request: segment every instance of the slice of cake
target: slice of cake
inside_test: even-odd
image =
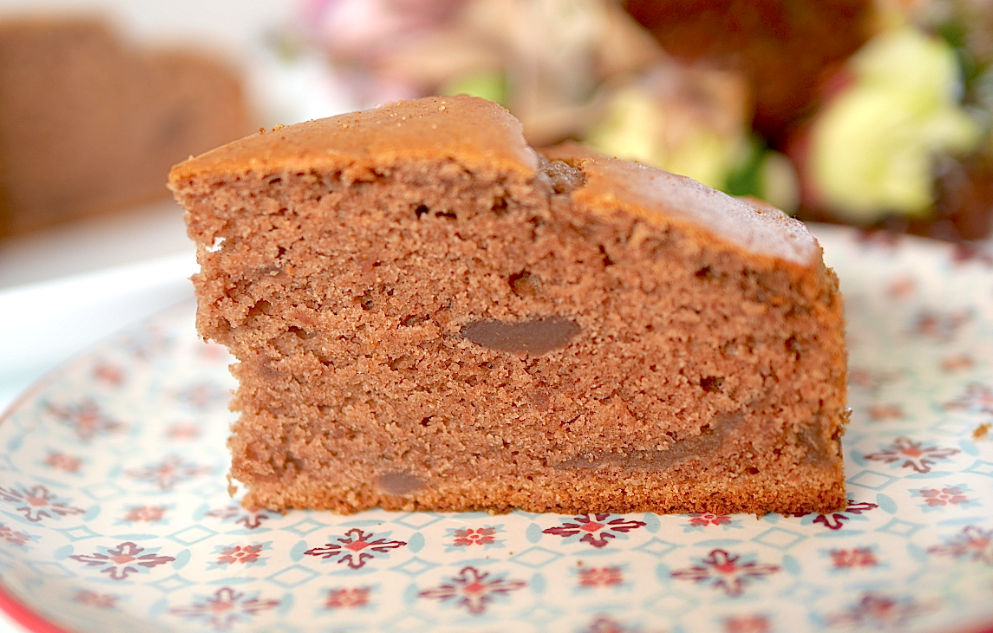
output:
[[[734,199],[685,178],[566,145],[541,155],[525,144],[518,121],[492,102],[459,97],[424,99],[277,129],[240,140],[172,168],[170,186],[183,206],[202,269],[196,277],[199,333],[227,345],[237,359],[232,476],[247,486],[244,504],[269,508],[449,510],[609,511],[798,513],[836,510],[846,504],[840,441],[847,419],[842,299],[817,243],[802,224],[771,208]]]
[[[169,196],[161,176],[175,162],[251,132],[251,124],[238,74],[209,54],[177,49],[152,49],[124,42],[104,20],[96,17],[44,15],[0,18],[0,237],[27,232],[65,221],[116,211]]]

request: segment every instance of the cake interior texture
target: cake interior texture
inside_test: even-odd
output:
[[[170,185],[185,208],[202,269],[196,276],[199,333],[226,345],[237,359],[232,369],[239,383],[232,407],[240,414],[231,434],[232,476],[246,486],[245,505],[275,509],[498,511],[828,512],[846,504],[840,438],[847,422],[844,329],[836,278],[822,263],[820,247],[802,225],[774,209],[730,198],[683,178],[567,145],[541,154],[526,145],[511,115],[489,102],[460,97],[426,99],[265,132],[174,167]]]

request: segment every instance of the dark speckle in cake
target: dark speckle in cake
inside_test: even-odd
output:
[[[390,495],[403,496],[418,491],[424,487],[423,481],[417,476],[407,472],[399,471],[388,471],[379,476],[378,483],[383,492]]]
[[[478,345],[500,351],[515,353],[524,353],[539,356],[568,345],[572,339],[580,333],[581,328],[575,321],[559,316],[554,316],[513,323],[506,323],[494,320],[475,321],[464,326],[461,331],[463,337]]]

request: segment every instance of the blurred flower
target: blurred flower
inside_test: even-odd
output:
[[[442,23],[463,4],[466,0],[306,0],[300,5],[303,31],[320,44],[326,51],[339,60],[369,61],[403,47],[413,39]]]
[[[747,89],[743,78],[734,73],[685,66],[672,62],[657,65],[644,77],[612,92],[609,97],[606,116],[593,126],[585,139],[593,147],[606,153],[636,159],[695,179],[711,187],[722,187],[730,171],[748,150],[747,123],[749,116]]]
[[[583,142],[607,154],[635,160],[695,179],[704,184],[737,195],[754,195],[786,211],[794,211],[799,201],[797,176],[791,163],[781,154],[767,150],[750,132],[751,98],[745,77],[737,72],[685,65],[672,60],[664,60],[634,81],[609,90],[605,115],[590,126]]]
[[[866,225],[890,213],[914,216],[926,215],[934,202],[934,166],[937,155],[947,153],[961,155],[975,150],[982,139],[982,127],[961,107],[962,82],[953,49],[945,42],[908,27],[878,35],[850,59],[845,71],[852,80],[825,104],[812,123],[806,175],[816,202],[827,206],[841,219]]]

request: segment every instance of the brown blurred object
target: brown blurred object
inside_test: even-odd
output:
[[[933,216],[926,219],[912,219],[896,216],[889,216],[870,228],[901,232],[953,242],[987,239],[993,232],[993,158],[987,155],[978,154],[962,160],[945,159],[936,181],[936,200],[933,209]],[[831,221],[822,217],[821,221]]]
[[[0,236],[22,233],[72,219],[114,211],[168,196],[164,178],[174,163],[250,132],[249,118],[238,75],[209,55],[177,50],[146,50],[120,40],[107,23],[96,17],[28,17],[0,22]]]
[[[935,205],[935,212],[939,220],[944,220],[954,228],[952,235],[939,235],[927,227],[911,227],[911,233],[949,240],[977,240],[989,237],[993,231],[993,158],[988,154],[978,154],[961,161],[950,161],[937,180],[937,201]]]
[[[703,62],[717,67],[742,71],[748,76],[755,96],[755,128],[775,144],[782,139],[786,126],[801,116],[814,98],[819,86],[833,70],[869,39],[873,25],[874,12],[872,1],[863,0],[624,0],[625,9],[642,25],[649,29],[665,50],[679,59]]]

